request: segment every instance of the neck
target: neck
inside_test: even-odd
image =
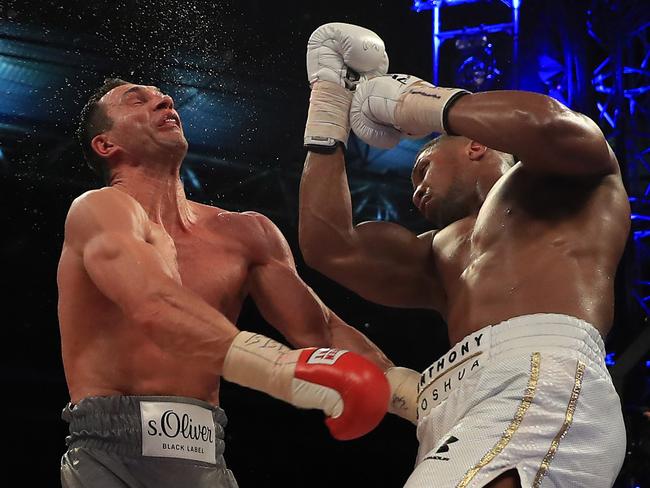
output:
[[[494,160],[482,165],[476,181],[476,203],[476,213],[483,204],[488,194],[497,182],[510,168],[510,166],[500,160]]]
[[[186,197],[179,173],[180,165],[171,169],[139,165],[135,166],[121,165],[113,171],[110,182],[110,186],[125,192],[138,201],[147,213],[151,220],[162,225],[170,234],[175,230],[188,230],[196,220],[196,215]]]

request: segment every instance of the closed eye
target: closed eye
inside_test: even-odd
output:
[[[131,105],[141,105],[147,102],[145,98],[142,94],[138,93],[131,93],[127,99],[127,103]]]

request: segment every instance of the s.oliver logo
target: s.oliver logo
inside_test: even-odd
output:
[[[215,447],[216,442],[215,437],[214,423],[211,410],[197,405],[169,402],[156,402],[140,401],[142,428],[142,456],[169,457],[191,459],[216,464]]]
[[[187,413],[179,414],[173,410],[169,409],[164,412],[160,419],[159,426],[155,419],[148,420],[148,433],[151,435],[164,435],[172,439],[180,436],[185,439],[200,440],[209,442],[213,442],[213,428],[205,425],[196,425]]]

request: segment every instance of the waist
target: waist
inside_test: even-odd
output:
[[[96,448],[123,455],[154,457],[173,457],[205,462],[214,464],[216,459],[223,454],[225,446],[223,440],[227,418],[223,410],[206,402],[190,398],[170,396],[117,396],[87,397],[74,405],[70,403],[63,409],[62,418],[69,423],[70,434],[66,439],[69,448],[80,447]]]

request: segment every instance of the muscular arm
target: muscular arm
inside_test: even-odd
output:
[[[70,209],[66,222],[66,246],[81,256],[85,270],[100,292],[119,307],[129,322],[135,327],[140,327],[163,349],[172,354],[200,360],[211,373],[220,373],[225,355],[232,340],[238,331],[234,325],[192,291],[182,286],[178,272],[167,264],[157,249],[147,241],[149,221],[145,213],[134,200],[114,189],[108,188],[86,194],[75,201]]]
[[[370,301],[389,306],[430,308],[441,309],[444,305],[444,293],[436,279],[431,246],[433,232],[418,236],[398,225],[386,222],[371,222],[353,225],[351,198],[346,175],[343,153],[339,148],[333,155],[309,153],[306,160],[301,181],[299,234],[301,251],[309,265]]]
[[[492,91],[463,96],[448,111],[448,126],[452,132],[475,140],[493,149],[517,155],[525,167],[538,172],[570,176],[591,175],[604,175],[618,172],[617,162],[600,129],[591,119],[582,114],[573,111],[551,97],[531,92],[517,91]]]
[[[322,302],[297,274],[291,251],[284,237],[274,224],[260,214],[257,218],[263,235],[264,248],[255,253],[261,258],[251,270],[249,283],[251,296],[266,320],[280,331],[289,342],[296,347],[316,346],[325,347],[334,347],[354,351],[365,356],[384,370],[392,364],[379,349],[366,336],[347,324],[328,308]]]

